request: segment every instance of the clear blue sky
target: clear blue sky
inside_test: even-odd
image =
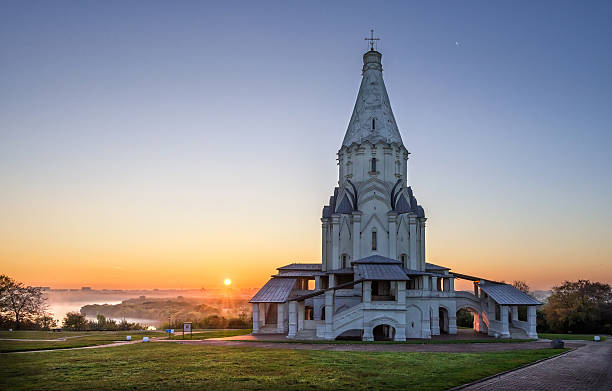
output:
[[[178,271],[142,280],[144,285],[199,286],[196,278],[218,281],[229,274],[244,286],[256,286],[284,262],[320,260],[320,212],[338,178],[334,158],[343,138],[360,81],[361,56],[368,46],[363,38],[374,28],[383,57],[384,75],[395,116],[407,148],[411,151],[410,181],[428,216],[428,252],[430,260],[465,272],[512,280],[524,277],[535,286],[547,287],[564,279],[589,278],[612,282],[612,232],[612,2],[607,1],[303,2],[3,1],[0,8],[0,234],[7,239],[0,247],[0,267],[18,278],[48,285],[86,283],[131,285],[113,274],[113,270],[141,270],[151,259],[160,264],[183,261],[197,269],[196,273]],[[65,264],[72,272],[68,278],[51,265]],[[40,276],[32,272],[31,264],[39,265]]]

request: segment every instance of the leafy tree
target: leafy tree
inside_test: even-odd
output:
[[[53,328],[57,327],[57,321],[51,316],[47,314],[45,314],[35,319],[35,322],[38,327],[43,330],[49,330]]]
[[[45,303],[46,299],[42,288],[29,286],[17,282],[11,278],[5,275],[0,275],[0,311],[15,322],[15,328],[19,329],[25,321],[33,322],[35,318],[44,314],[46,307]]]
[[[611,319],[607,318],[612,304],[612,289],[610,285],[596,282],[592,283],[588,280],[579,280],[575,282],[566,281],[562,285],[553,287],[553,292],[544,308],[547,323],[551,330],[557,332],[605,332]]]
[[[78,312],[68,312],[65,317],[63,321],[63,328],[74,331],[82,331],[88,329],[88,323],[86,320],[85,315],[81,314]]]

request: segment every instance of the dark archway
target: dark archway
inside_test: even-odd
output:
[[[439,325],[440,333],[443,334],[448,334],[449,330],[449,326],[448,311],[443,307],[439,307]]]
[[[385,324],[381,324],[373,328],[373,336],[375,341],[391,341],[394,339],[395,335],[395,329],[393,326]]]

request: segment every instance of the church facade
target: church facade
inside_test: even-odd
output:
[[[363,55],[362,80],[348,128],[337,155],[339,172],[338,184],[322,211],[322,263],[294,263],[281,267],[251,300],[253,311],[253,334],[284,333],[288,338],[311,339],[359,338],[365,341],[384,338],[402,342],[408,338],[426,339],[436,335],[457,333],[456,314],[459,309],[468,309],[474,315],[473,328],[476,332],[507,338],[536,338],[536,306],[542,304],[510,285],[455,272],[448,267],[428,263],[426,256],[426,215],[408,183],[408,162],[409,156],[393,114],[382,75],[382,54],[372,48]],[[453,284],[456,278],[472,280],[474,291],[456,291]]]

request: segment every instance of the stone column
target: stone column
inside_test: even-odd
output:
[[[288,322],[289,320],[288,333],[287,338],[293,338],[296,336],[298,323],[297,314],[297,302],[295,301],[290,301],[289,304],[289,317]]]
[[[254,303],[252,304],[253,324],[253,333],[255,334],[259,332],[259,321],[260,323],[259,316],[259,305],[258,303]]]
[[[448,333],[451,334],[457,334],[456,313],[455,315],[449,314],[448,317],[449,324],[448,329]]]
[[[452,277],[448,279],[449,281],[449,292],[453,292],[454,290],[454,278]]]
[[[413,217],[409,217],[409,232],[410,236],[409,243],[409,247],[410,269],[415,270],[417,269],[417,252],[416,229],[417,219]]]
[[[430,290],[430,277],[426,275],[424,275],[423,277],[422,275],[423,281],[423,285],[422,289],[426,291]]]
[[[322,271],[326,271],[327,269],[327,228],[328,224],[327,223],[324,219],[320,219],[322,220]]]
[[[339,225],[340,219],[338,215],[332,215],[332,250],[331,254],[332,258],[331,263],[328,259],[328,270],[340,269],[342,267],[338,264],[340,263],[339,256]]]
[[[285,333],[285,313],[284,315],[285,309],[285,303],[278,303],[277,306],[277,332],[280,333]]]
[[[421,263],[420,265],[421,269],[419,270],[425,270],[426,256],[425,234],[426,228],[425,223],[426,219],[424,218],[423,217],[421,224]]]
[[[266,322],[266,304],[264,303],[259,303],[260,322],[260,328],[265,326]]]
[[[321,277],[319,276],[315,276],[315,290],[317,290],[322,289],[321,284]]]
[[[527,307],[528,311],[528,333],[527,333],[529,338],[538,338],[537,329],[536,331],[537,321],[536,310],[536,306],[529,306]]]
[[[371,298],[372,288],[371,290],[372,281],[365,281],[362,283],[363,291],[362,297],[364,303],[369,303],[371,302]]]
[[[335,275],[333,274],[329,274],[328,283],[328,288],[331,288],[335,286],[336,285],[335,280]]]
[[[397,230],[396,226],[397,212],[388,212],[389,235],[389,258],[393,259],[397,259]]]
[[[509,306],[502,305],[501,307],[500,305],[501,317],[501,328],[500,333],[502,338],[509,338],[510,336],[509,327],[508,312],[509,314],[508,307]]]
[[[444,292],[448,292],[450,291],[450,287],[449,278],[444,278],[442,279],[443,285],[443,290]]]
[[[438,306],[433,306],[430,311],[431,319],[431,335],[440,335],[439,318],[439,311]]]
[[[518,321],[518,306],[515,305],[511,307],[512,317],[511,316],[512,322]]]
[[[437,278],[436,276],[432,276],[431,279],[432,284],[431,289],[433,291],[437,291],[438,289]]]
[[[401,305],[405,305],[406,303],[406,281],[397,281],[397,290],[396,295],[397,295],[396,299],[398,304]],[[405,335],[404,338],[405,340]]]
[[[325,331],[326,339],[333,339],[333,325],[334,303],[334,290],[329,290],[325,292]]]
[[[479,293],[478,284],[475,282],[473,283],[474,287],[474,295],[477,297],[475,298],[479,298]]]
[[[303,329],[304,329],[305,313],[305,303],[304,301],[300,301],[299,303],[298,301],[298,310],[297,308],[298,314],[298,332]]]
[[[395,331],[394,341],[406,341],[406,335],[405,326],[398,326]]]
[[[352,237],[353,243],[353,260],[356,260],[360,259],[360,245],[361,229],[360,224],[361,220],[362,212],[355,211],[352,213],[353,219],[353,233]]]
[[[362,337],[362,341],[374,341],[373,332],[373,328],[371,327],[366,327],[364,324],[364,327]]]

